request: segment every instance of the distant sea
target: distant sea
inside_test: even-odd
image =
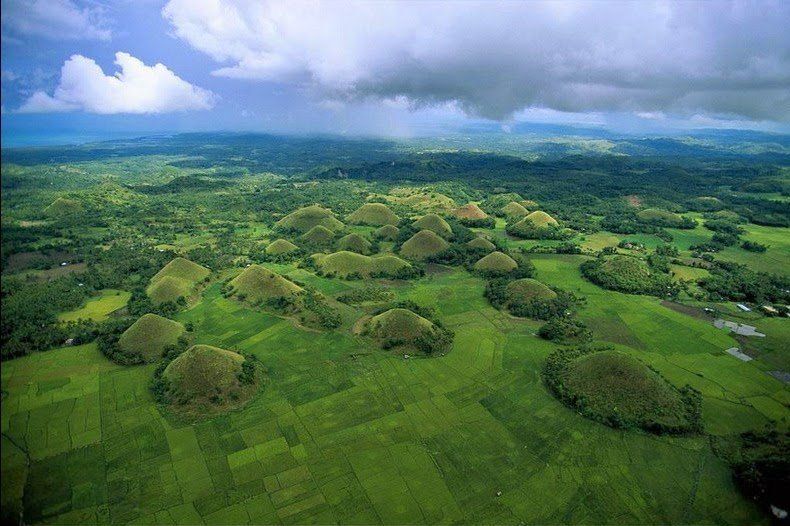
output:
[[[75,132],[71,131],[65,132],[56,131],[52,132],[41,131],[21,133],[3,130],[1,138],[2,148],[68,145],[74,145],[111,140],[128,139],[145,136],[158,135],[162,133],[140,132],[125,132],[111,131],[98,133],[94,132]]]

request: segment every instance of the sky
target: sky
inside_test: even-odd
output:
[[[741,128],[790,133],[790,2],[784,1],[526,1],[422,1],[108,0],[2,0],[2,137],[4,146],[83,136],[92,138],[190,131],[245,131],[400,136],[442,134],[483,122],[498,124],[504,132],[520,121],[601,127],[631,133],[665,133],[700,128]]]

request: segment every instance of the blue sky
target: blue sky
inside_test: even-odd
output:
[[[572,123],[638,132],[660,132],[709,127],[734,127],[786,132],[790,129],[790,7],[788,2],[477,2],[254,2],[243,0],[100,1],[96,0],[2,0],[2,129],[4,145],[72,135],[91,137],[205,130],[226,130],[307,133],[318,132],[402,136],[442,133],[479,121],[500,122],[505,130],[515,121]]]

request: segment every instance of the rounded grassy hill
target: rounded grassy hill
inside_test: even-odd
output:
[[[262,302],[271,299],[285,297],[297,294],[304,289],[284,277],[260,265],[253,264],[246,268],[237,276],[229,282],[233,294],[253,303]]]
[[[348,223],[353,224],[374,226],[393,225],[397,225],[400,219],[385,203],[366,203],[347,217]]]
[[[528,209],[523,206],[519,203],[515,201],[511,201],[500,209],[501,214],[509,218],[526,217],[529,213]]]
[[[257,389],[257,375],[253,369],[252,374],[244,369],[245,357],[235,352],[207,345],[195,345],[184,352],[167,365],[162,374],[162,378],[166,381],[166,398],[175,409],[182,411],[204,411],[213,412],[240,406],[250,399]]]
[[[415,234],[401,246],[400,253],[405,257],[416,260],[422,260],[439,253],[445,250],[449,247],[449,243],[443,239],[434,232],[430,230],[421,230]]]
[[[474,203],[469,203],[458,208],[453,211],[453,215],[459,219],[484,219],[489,216],[476,204]]]
[[[400,230],[397,226],[391,225],[384,225],[378,229],[374,232],[374,236],[378,239],[389,241],[395,241],[399,234]]]
[[[320,226],[335,231],[342,229],[344,226],[342,222],[337,219],[332,211],[317,205],[311,205],[296,210],[285,216],[274,224],[277,229],[302,233],[306,233],[315,227]]]
[[[543,374],[549,388],[564,402],[588,417],[614,427],[623,428],[638,428],[657,433],[683,433],[699,430],[699,399],[691,390],[678,390],[657,373],[629,354],[610,350],[565,349],[556,351],[547,359]]]
[[[182,257],[177,257],[172,260],[155,275],[151,278],[150,283],[146,291],[154,304],[177,301],[181,297],[185,298],[190,295],[195,286],[211,274],[209,269]]]
[[[352,275],[357,275],[361,277],[378,276],[393,276],[402,269],[411,266],[407,262],[393,255],[368,256],[348,251],[340,251],[330,254],[316,254],[312,256],[316,265],[324,274],[345,277]]]
[[[545,212],[540,210],[535,211],[525,216],[524,221],[527,221],[536,227],[558,226],[560,224],[552,216]]]
[[[143,361],[149,363],[162,358],[163,352],[167,346],[176,344],[180,336],[184,333],[185,329],[181,323],[148,312],[141,317],[122,333],[118,341],[119,348],[128,356],[137,357]]]
[[[429,354],[436,352],[446,352],[451,348],[453,337],[452,332],[438,326],[431,321],[408,309],[399,307],[387,310],[370,318],[365,324],[362,333],[375,339],[386,349],[404,347],[425,352]]]
[[[643,222],[662,226],[668,226],[679,225],[683,223],[683,218],[678,214],[665,210],[653,208],[648,208],[637,213],[637,217]]]
[[[399,199],[401,204],[417,210],[439,212],[443,213],[451,210],[457,206],[454,200],[448,196],[437,192],[426,193],[422,192],[416,192]]]
[[[474,249],[486,250],[487,251],[492,251],[496,249],[496,245],[489,240],[483,237],[476,237],[465,244],[468,245],[467,246]]]
[[[536,300],[544,300],[556,298],[557,294],[547,286],[536,280],[529,278],[523,278],[510,282],[506,287],[506,296],[508,303],[524,304]]]
[[[725,207],[725,203],[719,199],[715,197],[711,196],[703,196],[692,199],[690,203],[695,210],[702,211],[717,211],[722,209]]]
[[[448,223],[441,217],[435,214],[426,214],[413,223],[413,228],[421,230],[429,230],[445,238],[446,238],[452,235],[452,229]]]
[[[351,233],[338,240],[337,247],[339,250],[355,252],[361,254],[369,254],[372,247],[372,243],[357,233]]]
[[[474,269],[480,271],[484,272],[505,273],[510,272],[518,268],[518,263],[512,258],[503,252],[495,251],[479,259],[474,265]]]
[[[322,225],[316,225],[304,234],[300,238],[306,243],[312,246],[327,246],[331,244],[335,236],[335,232],[332,230]]]
[[[291,242],[285,239],[280,238],[274,241],[267,246],[265,250],[266,254],[273,256],[278,256],[291,253],[298,250],[298,246]]]

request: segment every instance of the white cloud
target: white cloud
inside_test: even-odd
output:
[[[63,64],[59,83],[52,96],[38,90],[18,110],[23,113],[72,111],[77,110],[101,114],[132,113],[161,113],[181,111],[211,109],[217,97],[211,92],[195,86],[183,80],[162,64],[147,66],[140,60],[126,53],[117,52],[115,62],[121,69],[114,75],[105,75],[100,66],[93,60],[80,55],[74,55]]]
[[[786,28],[790,15],[790,2],[734,0],[711,3],[652,1],[638,2],[623,1],[439,2],[377,2],[210,0],[170,0],[162,12],[176,36],[220,63],[214,74],[227,77],[298,84],[329,100],[406,99],[414,109],[452,101],[469,114],[505,120],[523,108],[540,107],[564,112],[615,111],[685,115],[703,114],[790,121],[790,40]]]
[[[14,33],[59,40],[109,40],[112,34],[105,16],[104,9],[94,3],[87,5],[79,5],[71,0],[2,0],[2,26],[4,30],[9,30]]]

